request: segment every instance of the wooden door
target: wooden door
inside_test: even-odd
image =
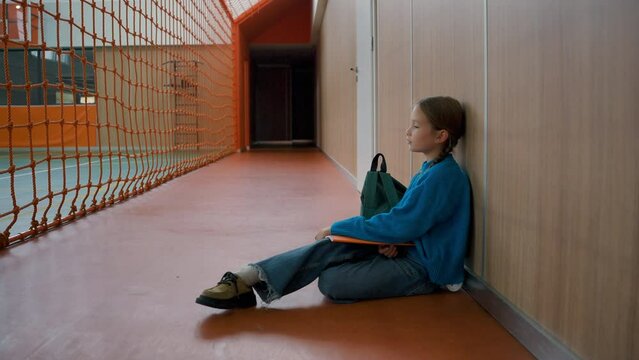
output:
[[[254,130],[253,143],[276,142],[288,142],[292,141],[291,132],[291,68],[287,65],[258,65],[256,69],[255,77],[254,90],[255,108],[252,125]]]

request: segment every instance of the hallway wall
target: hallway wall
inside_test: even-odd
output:
[[[216,45],[181,47],[170,46],[164,47],[103,47],[95,49],[95,58],[110,71],[117,71],[127,82],[110,72],[96,71],[95,77],[97,90],[111,95],[108,101],[101,97],[96,98],[96,121],[103,125],[96,132],[100,145],[114,147],[118,145],[125,149],[125,144],[132,149],[162,148],[175,146],[175,134],[166,132],[176,128],[176,99],[182,103],[194,103],[189,109],[203,119],[198,122],[198,137],[189,138],[190,141],[202,143],[204,147],[223,148],[232,147],[234,126],[233,119],[232,94],[233,78],[232,49],[229,45]],[[199,62],[198,69],[181,70],[185,75],[190,72],[198,78],[198,99],[190,99],[167,92],[160,92],[156,87],[164,88],[177,81],[167,72],[172,69],[170,64],[161,64],[174,59]],[[129,55],[151,62],[141,68],[120,65],[127,63]],[[151,136],[145,133],[135,134],[146,129],[155,129],[162,132]],[[129,86],[127,81],[154,86],[135,88]],[[131,109],[123,112],[122,107]],[[122,99],[116,103],[113,98]]]
[[[322,151],[332,158],[352,174],[356,174],[356,92],[355,73],[349,69],[356,66],[355,35],[355,6],[354,1],[328,1],[324,15],[317,50],[317,64],[319,92],[319,144]]]
[[[409,124],[413,104],[423,97],[442,95],[453,96],[462,102],[467,112],[467,136],[460,141],[453,154],[466,169],[473,185],[475,224],[470,253],[467,263],[476,273],[481,272],[483,237],[483,160],[484,156],[483,53],[483,4],[471,0],[457,1],[453,3],[444,0],[434,1],[414,1],[411,7],[411,0],[402,0],[398,2],[379,1],[377,18],[378,100],[377,136],[378,150],[383,153],[392,166],[389,170],[406,185],[425,160],[423,154],[410,152],[405,142],[405,131]]]
[[[567,0],[559,2],[541,2],[492,0],[488,4],[488,187],[485,279],[499,292],[558,337],[578,354],[589,359],[639,359],[639,296],[636,284],[639,277],[639,151],[638,95],[639,91],[639,2],[622,0],[602,1]]]
[[[466,265],[511,304],[578,355],[587,359],[612,359],[639,358],[639,289],[635,286],[639,273],[639,162],[639,123],[636,117],[639,112],[639,77],[635,69],[639,59],[639,3],[633,1],[570,0],[558,2],[503,1],[378,0],[377,33],[378,91],[377,150],[386,154],[391,174],[406,184],[424,160],[421,154],[409,154],[404,138],[412,103],[425,96],[448,95],[461,99],[468,113],[467,135],[454,154],[469,174],[473,186],[475,223]],[[349,139],[355,139],[351,108],[344,105],[345,98],[350,99],[350,87],[344,87],[353,45],[346,47],[343,19],[352,14],[341,9],[346,2],[329,1],[322,32],[321,83],[322,131],[325,151],[355,175],[354,152]],[[342,42],[334,40],[340,34]]]

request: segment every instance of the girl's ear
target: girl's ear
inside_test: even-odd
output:
[[[443,143],[447,142],[449,138],[449,134],[447,130],[445,129],[443,129],[438,131],[439,132],[436,137],[435,139],[436,143]]]

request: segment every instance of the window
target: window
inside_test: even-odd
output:
[[[27,105],[27,93],[24,87],[26,80],[25,72],[28,68],[28,78],[31,85],[30,94],[30,105],[44,105],[45,99],[48,105],[76,103],[82,104],[87,103],[95,103],[95,84],[93,63],[94,57],[93,49],[67,49],[58,54],[54,51],[30,50],[26,51],[26,60],[24,49],[6,49],[9,68],[9,76],[13,86],[10,93],[12,105]],[[8,104],[7,80],[4,71],[0,71],[0,106]],[[5,50],[0,50],[0,61],[4,64]],[[42,85],[45,78],[48,82],[46,92]],[[86,66],[84,66],[82,60],[86,56]],[[63,89],[59,88],[59,83],[63,83]],[[72,91],[74,84],[77,92]],[[87,94],[82,93],[86,90]]]

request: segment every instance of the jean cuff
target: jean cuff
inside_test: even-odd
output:
[[[271,286],[267,276],[265,272],[259,265],[252,263],[248,265],[257,271],[258,275],[259,282],[253,285],[253,288],[263,301],[267,304],[271,303],[273,301],[282,297],[280,293]]]

